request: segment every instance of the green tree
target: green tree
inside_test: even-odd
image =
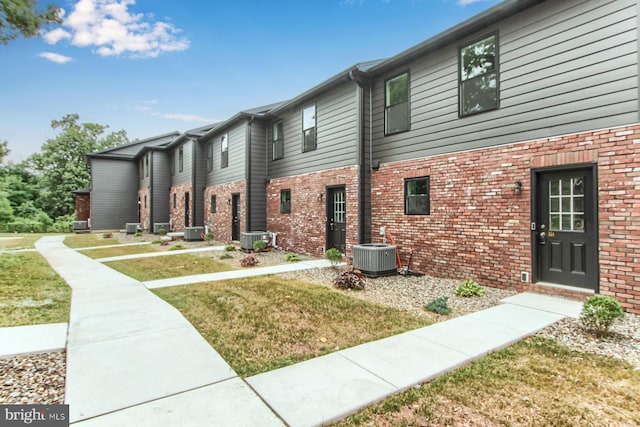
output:
[[[10,153],[10,149],[8,147],[8,143],[6,140],[2,140],[4,141],[0,142],[0,164],[2,164],[5,157]]]
[[[37,0],[0,0],[0,41],[4,44],[21,36],[28,37],[32,37],[38,34],[41,27],[45,25],[63,22],[59,15],[59,8],[53,4],[49,4],[45,11],[37,11],[36,6]]]
[[[53,120],[51,124],[53,129],[60,129],[61,133],[57,137],[47,140],[40,152],[31,156],[29,160],[38,178],[39,195],[35,204],[53,218],[74,213],[74,199],[72,191],[90,186],[90,170],[85,157],[88,153],[113,147],[129,142],[125,130],[114,132],[104,135],[109,126],[92,123],[79,123],[79,114],[67,114],[60,120]]]

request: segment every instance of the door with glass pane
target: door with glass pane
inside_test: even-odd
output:
[[[597,290],[598,280],[597,233],[596,196],[593,168],[538,173],[536,185],[536,218],[533,225],[534,231],[534,254],[538,281]]]
[[[327,249],[335,248],[344,253],[346,252],[346,192],[345,187],[328,188],[327,201]]]

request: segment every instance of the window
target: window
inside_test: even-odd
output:
[[[385,81],[385,134],[387,135],[405,131],[410,129],[409,98],[409,72],[404,73]]]
[[[207,145],[207,171],[212,173],[213,169],[213,143],[211,140]]]
[[[217,209],[217,204],[216,195],[211,195],[210,198],[210,212],[212,213],[216,213]]]
[[[173,207],[174,209],[177,208],[177,193],[174,193],[173,196]]]
[[[170,161],[171,175],[175,175],[175,151],[172,151],[170,155]]]
[[[146,210],[147,206],[147,197],[145,194],[144,199],[144,207]]]
[[[145,179],[144,178],[144,158],[140,159],[139,174],[141,180]]]
[[[317,146],[316,137],[316,106],[312,105],[303,109],[302,113],[303,129],[303,147],[302,151],[305,152],[315,150]]]
[[[426,215],[430,214],[430,203],[429,199],[430,195],[429,182],[429,177],[420,177],[422,178],[405,179],[405,214],[410,215]]]
[[[459,110],[460,117],[498,108],[498,86],[497,35],[494,34],[481,40],[461,48],[459,60],[460,68],[459,97]]]
[[[221,137],[221,168],[226,168],[228,165],[228,139],[226,134]]]
[[[145,162],[146,174],[147,178],[149,175],[149,159],[150,155],[148,153],[145,158]]]
[[[183,172],[184,168],[184,151],[183,147],[180,147],[179,150],[178,160],[179,166],[178,165],[179,171],[179,172]]]
[[[275,160],[282,159],[284,156],[284,148],[283,121],[279,121],[274,123],[272,129],[272,136],[273,154],[272,158]]]
[[[281,190],[280,211],[282,213],[287,213],[287,214],[291,212],[291,190],[287,189],[288,190]]]

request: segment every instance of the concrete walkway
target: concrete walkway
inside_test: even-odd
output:
[[[68,323],[55,323],[51,324],[32,325],[0,328],[0,358],[11,357],[17,355],[64,351],[66,347]]]
[[[73,289],[67,353],[67,401],[70,405],[71,421],[79,426],[145,426],[168,425],[193,426],[225,425],[266,426],[272,425],[315,426],[340,419],[388,396],[429,380],[498,349],[505,347],[567,316],[578,316],[582,303],[533,294],[521,294],[505,299],[502,305],[402,334],[340,351],[325,356],[242,380],[232,370],[177,311],[144,288],[142,284],[72,250],[62,244],[62,238],[47,237],[37,242],[37,248]],[[247,270],[271,274],[275,268]],[[183,285],[192,279],[180,278]]]

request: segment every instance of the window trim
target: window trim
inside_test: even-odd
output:
[[[180,146],[178,150],[178,171],[179,173],[184,171],[184,151],[183,146]]]
[[[302,124],[302,153],[313,151],[317,149],[317,105],[318,104],[314,103],[302,108],[301,112]],[[313,127],[305,128],[304,119],[306,110],[311,109],[309,108],[313,108],[314,115],[313,116]],[[305,132],[313,128],[314,139],[312,148],[308,148],[306,138]]]
[[[499,32],[497,30],[469,41],[464,44],[459,46],[458,51],[458,112],[459,118],[468,117],[487,112],[496,110],[500,108],[500,65],[499,42]],[[480,76],[476,76],[471,79],[467,79],[465,82],[491,73],[495,73],[496,85],[495,93],[496,95],[496,105],[490,108],[472,112],[466,113],[463,112],[463,92],[462,69],[462,50],[467,47],[492,37],[494,37],[495,49],[495,64],[493,72],[483,74]]]
[[[229,155],[228,134],[223,134],[225,135],[221,135],[220,139],[221,147],[221,168],[227,168],[229,163],[229,158],[228,160]]]
[[[431,210],[430,201],[431,195],[430,180],[430,176],[424,176],[420,177],[404,178],[404,215],[430,215]],[[410,182],[422,181],[420,180],[426,180],[426,197],[427,199],[426,212],[409,212],[409,203],[408,186]]]
[[[278,120],[272,124],[272,130],[271,128],[272,134],[272,160],[279,160],[284,158],[284,120]],[[280,130],[278,133],[279,138],[275,140],[275,133],[276,135],[275,129],[279,124]],[[280,156],[276,157],[277,148],[276,150],[276,145],[280,145],[281,149],[280,150]]]
[[[173,195],[173,209],[177,209],[177,193],[174,192]]]
[[[384,136],[395,135],[401,133],[407,132],[411,130],[411,74],[409,69],[408,69],[384,80],[384,85],[383,89],[384,93]],[[406,74],[407,78],[407,98],[406,102],[407,106],[407,121],[408,125],[406,129],[402,129],[397,131],[391,132],[388,131],[388,108],[402,104],[398,103],[393,105],[387,105],[387,84],[386,83]]]
[[[145,157],[145,172],[146,177],[149,177],[149,160],[150,154],[148,153]]]
[[[209,208],[210,213],[217,213],[217,195],[210,195],[210,210]]]
[[[280,213],[283,214],[290,214],[291,212],[291,190],[289,189],[282,189],[280,192]],[[283,196],[286,194],[288,195],[288,200],[286,204]]]

